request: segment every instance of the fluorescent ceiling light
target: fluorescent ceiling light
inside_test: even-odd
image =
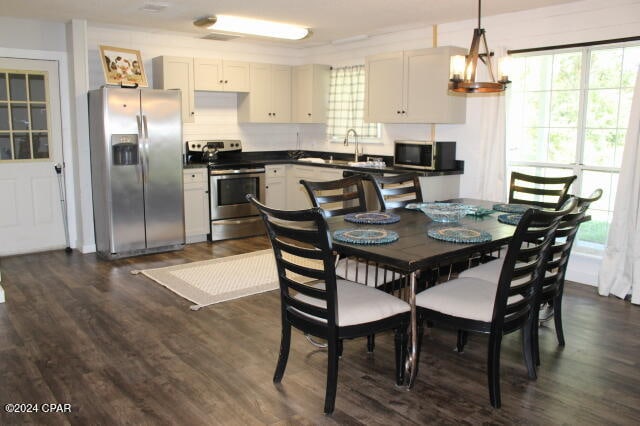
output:
[[[254,35],[258,36],[298,40],[305,38],[309,35],[309,29],[289,24],[280,23],[240,17],[227,15],[218,15],[214,17],[209,17],[198,19],[193,23],[197,26],[203,26],[210,30]]]

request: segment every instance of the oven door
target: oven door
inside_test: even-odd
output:
[[[245,217],[258,215],[257,210],[246,199],[246,194],[255,194],[259,201],[264,202],[265,182],[265,176],[264,169],[243,169],[238,170],[210,170],[210,220],[214,220]]]

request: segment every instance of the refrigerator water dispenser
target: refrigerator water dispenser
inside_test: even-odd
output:
[[[138,134],[112,134],[111,139],[113,165],[116,166],[136,165],[139,163],[138,148]]]

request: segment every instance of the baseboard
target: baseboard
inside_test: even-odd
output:
[[[571,255],[566,274],[566,280],[598,287],[598,277],[602,259],[601,257],[597,256],[573,252]]]

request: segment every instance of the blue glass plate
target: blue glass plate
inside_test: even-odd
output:
[[[449,242],[462,243],[474,243],[490,241],[492,240],[492,235],[487,232],[478,230],[464,226],[457,226],[443,226],[433,227],[428,230],[428,236],[435,239]]]
[[[400,216],[392,213],[382,212],[364,212],[360,213],[350,213],[344,216],[344,220],[349,222],[363,224],[390,224],[398,222],[400,220]]]
[[[494,213],[494,210],[485,208],[478,206],[470,205],[469,208],[467,215],[469,215],[477,217],[483,217],[490,214]]]
[[[514,225],[514,226],[518,224],[522,216],[522,214],[515,214],[511,213],[513,214],[503,214],[498,216],[498,221],[505,224]]]
[[[338,230],[333,233],[333,238],[338,241],[355,244],[363,244],[367,245],[372,244],[385,244],[393,242],[399,239],[398,234],[394,231],[383,229],[358,228],[356,229],[346,229]]]
[[[531,208],[538,209],[539,207],[531,205],[521,204],[510,204],[501,203],[493,205],[493,210],[509,213],[517,213],[522,214],[527,210]]]

